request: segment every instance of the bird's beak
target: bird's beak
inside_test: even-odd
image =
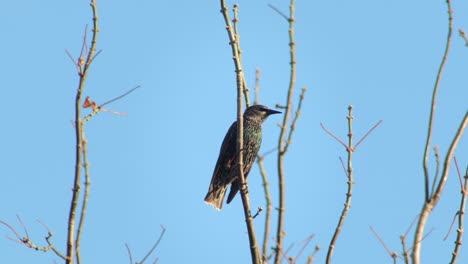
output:
[[[270,109],[269,109],[267,113],[269,115],[282,113],[282,112]]]

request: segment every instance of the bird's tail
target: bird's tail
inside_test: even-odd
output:
[[[211,184],[208,192],[206,196],[205,197],[205,203],[212,205],[216,210],[221,210],[226,191],[228,185],[219,185]]]

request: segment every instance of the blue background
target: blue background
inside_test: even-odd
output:
[[[236,84],[231,52],[218,1],[98,1],[100,28],[98,47],[102,52],[93,63],[84,93],[99,104],[115,97],[138,85],[143,87],[106,108],[127,113],[128,118],[103,112],[86,124],[92,183],[89,207],[82,242],[83,263],[129,263],[124,243],[129,243],[135,261],[139,261],[157,239],[164,224],[167,232],[155,253],[161,263],[250,263],[248,240],[239,196],[219,213],[203,202],[223,137],[236,115]],[[322,246],[315,263],[322,263],[345,199],[346,179],[338,158],[347,156],[345,150],[319,127],[321,122],[342,139],[346,140],[348,104],[354,105],[354,131],[357,140],[381,118],[385,121],[360,146],[354,156],[355,185],[352,206],[335,250],[334,263],[393,263],[369,228],[373,226],[392,251],[401,251],[399,236],[405,232],[421,208],[424,195],[422,157],[426,136],[430,100],[447,33],[446,1],[398,1],[296,1],[297,80],[295,106],[302,85],[308,88],[301,115],[286,160],[286,247],[294,243],[290,252],[294,257],[306,237],[316,234],[298,263],[304,263],[316,244]],[[15,214],[22,216],[32,240],[44,246],[46,231],[35,219],[39,219],[55,232],[53,243],[65,252],[66,230],[74,167],[74,99],[79,77],[65,50],[78,57],[86,24],[91,24],[91,10],[87,1],[5,1],[0,11],[2,100],[0,111],[2,120],[0,158],[1,162],[0,219],[22,231]],[[249,86],[253,88],[256,68],[261,68],[261,103],[271,107],[285,103],[289,76],[288,23],[266,4],[272,4],[287,14],[289,1],[244,1],[240,0],[240,27],[244,69]],[[454,1],[454,32],[452,46],[438,97],[433,141],[443,157],[467,108],[467,80],[468,50],[456,31],[459,27],[468,30],[468,5],[466,1]],[[460,181],[452,167],[444,194],[428,221],[426,232],[435,229],[423,242],[421,263],[442,263],[450,261],[456,231],[443,241],[460,203]],[[0,263],[54,263],[60,259],[52,253],[35,252],[6,238],[13,235],[6,227],[0,226]],[[273,116],[265,123],[262,153],[277,146],[281,116]],[[260,175],[255,165],[249,177],[252,208],[265,205]],[[275,155],[270,155],[265,160],[275,207],[278,199]],[[468,138],[464,135],[455,154],[463,172],[468,160]],[[260,242],[265,214],[261,214],[254,222]],[[468,261],[467,250],[464,244],[459,263]],[[434,159],[431,153],[431,175],[434,170]],[[414,239],[411,231],[408,244]]]

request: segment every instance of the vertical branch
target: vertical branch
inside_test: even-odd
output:
[[[266,205],[265,226],[263,239],[262,254],[262,258],[265,262],[266,261],[268,253],[268,243],[270,234],[271,218],[272,205],[269,184],[268,179],[264,165],[263,161],[265,157],[257,156],[257,161],[260,171],[262,178],[265,196],[266,201]]]
[[[295,113],[295,116],[292,121],[290,128],[288,137],[283,152],[287,152],[288,148],[292,141],[292,136],[296,126],[297,121],[301,113],[302,104],[307,88],[305,87],[303,87],[301,91],[301,93],[299,97],[299,101],[298,106]]]
[[[239,50],[237,42],[237,39],[234,34],[229,17],[226,5],[224,0],[220,0],[221,8],[221,13],[222,13],[226,24],[226,28],[230,41],[235,67],[237,86],[237,139],[238,167],[240,191],[242,199],[246,223],[249,237],[249,241],[252,260],[252,263],[258,264],[261,263],[260,255],[253,224],[253,219],[250,210],[250,205],[247,190],[247,185],[243,170],[243,109],[242,105],[243,87],[244,77],[241,62],[239,55]]]
[[[461,199],[460,208],[458,212],[457,211],[458,217],[458,221],[457,236],[455,242],[454,241],[455,246],[450,263],[451,264],[455,264],[459,255],[459,252],[462,245],[462,239],[464,231],[464,216],[466,204],[468,187],[468,165],[465,172],[465,175],[463,176],[464,180],[464,184],[460,186],[461,188]],[[458,167],[456,159],[454,159],[456,166],[458,170]],[[461,181],[461,178],[460,171],[458,171],[459,176]]]
[[[347,174],[348,178],[347,185],[348,183],[348,188],[346,196],[346,200],[338,223],[331,241],[330,243],[328,253],[327,251],[326,263],[329,264],[331,263],[331,259],[334,251],[335,245],[342,228],[344,224],[344,221],[351,206],[351,202],[354,180],[353,182],[353,178],[352,155],[354,151],[353,142],[353,137],[352,122],[354,117],[352,115],[352,104],[348,108],[349,113],[347,117],[348,121],[348,141],[347,150],[348,154],[347,165]]]
[[[405,264],[409,264],[410,262],[409,258],[408,249],[406,247],[406,236],[402,236],[404,235],[400,236],[400,238],[402,246],[402,254],[404,261]]]
[[[398,256],[399,255],[395,252],[392,252],[386,244],[380,235],[374,230],[372,226],[370,226],[370,228],[372,232],[376,237],[387,252],[390,257],[392,257],[394,263],[396,264],[396,260]]]
[[[80,217],[77,232],[75,243],[76,256],[77,264],[81,264],[81,258],[80,247],[81,237],[87,210],[87,206],[89,198],[90,188],[91,183],[90,179],[90,175],[88,158],[87,145],[87,141],[85,138],[85,133],[83,129],[82,134],[83,138],[82,143],[83,143],[82,147],[82,151],[83,165],[85,173],[85,187]]]
[[[285,142],[287,131],[287,126],[292,109],[292,100],[296,78],[296,62],[294,30],[295,20],[294,14],[295,8],[295,1],[291,0],[289,8],[290,12],[288,20],[289,24],[289,30],[290,62],[290,78],[286,106],[285,105],[286,110],[283,119],[278,145],[278,159],[279,195],[278,218],[278,223],[276,235],[276,244],[277,244],[274,263],[279,264],[281,261],[281,252],[283,247],[284,227],[285,196],[285,185],[284,166],[285,146]]]
[[[75,100],[75,132],[76,136],[75,165],[74,181],[73,185],[72,196],[69,214],[68,223],[67,250],[66,257],[67,255],[66,264],[72,264],[74,259],[75,237],[76,212],[78,204],[80,189],[82,155],[83,139],[83,122],[81,118],[81,101],[84,88],[90,65],[95,53],[98,34],[98,25],[97,4],[95,0],[91,0],[91,6],[93,13],[93,34],[91,44],[91,46],[87,55],[86,61],[83,66],[83,71],[80,70],[80,78]]]
[[[340,156],[340,159],[345,173],[348,179],[347,184],[348,186],[345,203],[336,228],[331,241],[329,247],[327,254],[326,263],[330,264],[337,240],[344,224],[344,222],[351,207],[351,201],[353,190],[354,180],[352,162],[353,154],[356,150],[359,145],[382,123],[382,119],[378,122],[353,146],[353,130],[352,123],[354,118],[352,114],[353,105],[348,105],[348,117],[347,115],[348,122],[348,144],[345,143],[321,124],[324,131],[332,137],[344,147],[348,153],[347,165],[346,167]],[[380,239],[376,232],[371,228],[374,233]],[[396,262],[395,258],[392,253],[392,257]]]
[[[259,93],[260,87],[259,85],[261,72],[259,68],[256,69],[255,78],[255,89],[254,100],[254,104],[259,104]]]
[[[437,145],[436,147],[435,145],[434,150],[434,155],[436,163],[436,167],[434,177],[430,194],[430,198],[431,197],[435,194],[434,193],[440,170],[440,158]]]
[[[431,196],[429,201],[424,203],[422,210],[420,214],[419,221],[416,228],[415,237],[413,242],[413,246],[412,259],[413,264],[420,264],[420,257],[421,243],[426,223],[430,214],[439,201],[443,191],[445,184],[447,180],[451,164],[451,160],[461,138],[468,123],[468,113],[467,111],[447,152],[445,159],[444,164],[439,182],[433,196]]]
[[[233,9],[234,18],[233,19],[233,26],[235,41],[234,45],[237,50],[239,64],[242,65],[242,50],[240,46],[240,36],[238,26],[239,19],[238,14],[238,4],[234,4]],[[244,94],[246,105],[248,108],[251,104],[250,101],[249,89],[245,79],[243,75],[241,80],[242,86],[242,90]]]
[[[465,129],[468,124],[468,111],[467,111],[459,127],[453,140],[452,141],[450,146],[448,150],[444,161],[444,165],[442,169],[441,177],[434,194],[431,198],[431,202],[435,204],[437,204],[440,199],[443,190],[446,182],[448,178],[448,174],[450,169],[451,161],[453,157],[456,148],[463,134]]]
[[[451,0],[446,0],[447,4],[448,14],[448,32],[444,54],[439,68],[434,86],[432,97],[428,128],[427,136],[423,159],[423,165],[425,181],[425,199],[427,202],[430,198],[429,189],[429,174],[428,163],[427,165],[429,155],[432,135],[434,116],[436,105],[437,94],[439,89],[441,77],[448,57],[451,43],[452,32],[453,24],[453,12],[451,6]]]
[[[266,204],[265,224],[263,237],[262,254],[262,261],[265,262],[267,261],[269,240],[271,223],[271,218],[272,204],[270,191],[268,178],[267,173],[264,166],[264,159],[266,155],[262,156],[259,154],[257,154],[257,161],[262,179]],[[260,76],[260,69],[256,69],[254,104],[259,104]]]
[[[443,188],[445,184],[446,178],[445,172],[442,173],[438,188],[432,197],[429,192],[429,174],[427,161],[428,159],[431,142],[433,125],[434,116],[436,104],[437,93],[439,89],[441,77],[447,60],[450,48],[451,42],[453,23],[453,11],[451,5],[451,0],[446,0],[448,16],[448,30],[445,50],[443,56],[437,75],[433,91],[430,111],[427,137],[423,159],[423,164],[425,187],[425,199],[416,230],[415,237],[413,242],[412,261],[415,264],[420,264],[420,257],[421,243],[426,222],[429,215],[432,210],[438,202],[438,198],[434,197],[440,197]],[[448,164],[446,163],[444,167]],[[449,159],[448,163],[450,163]]]
[[[320,249],[320,247],[321,246],[317,245],[316,246],[314,249],[314,250],[311,255],[310,254],[307,260],[306,264],[312,264],[315,259],[315,255],[317,254]]]

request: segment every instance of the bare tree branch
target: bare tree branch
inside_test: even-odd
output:
[[[363,137],[355,144],[354,149],[355,151],[357,148],[369,135],[373,131],[383,122],[383,120],[379,120]]]
[[[133,260],[131,251],[127,243],[125,243],[125,244],[129,258],[129,264],[133,264]]]
[[[238,26],[239,19],[238,15],[239,11],[238,4],[234,4],[233,7],[233,13],[234,17],[232,21],[233,21],[233,27],[235,39],[234,45],[237,50],[239,64],[242,65],[242,50],[240,44],[240,36]],[[244,98],[246,103],[247,108],[251,105],[250,100],[249,89],[247,85],[247,83],[243,74],[242,75],[242,81],[241,79],[242,88],[241,88],[244,94]]]
[[[245,218],[249,237],[250,251],[251,251],[252,263],[259,264],[261,263],[260,253],[255,234],[250,207],[250,203],[248,195],[247,186],[243,170],[243,153],[242,149],[243,143],[243,109],[242,105],[244,88],[244,83],[245,81],[239,52],[238,39],[234,33],[233,27],[232,27],[227,8],[224,0],[220,0],[221,12],[225,20],[226,28],[229,38],[233,56],[235,67],[237,86],[237,142],[238,164],[237,162],[239,177],[239,187],[243,204]]]
[[[287,20],[289,24],[289,31],[288,29],[289,36],[290,58],[290,77],[287,95],[286,108],[283,119],[278,145],[278,172],[279,194],[278,217],[276,237],[276,242],[277,246],[275,250],[276,253],[274,263],[276,264],[280,264],[281,260],[280,252],[282,251],[284,233],[284,217],[286,205],[285,204],[285,186],[284,163],[284,159],[287,149],[285,140],[287,133],[287,127],[293,106],[292,102],[296,79],[296,52],[295,45],[296,47],[295,36],[295,1],[291,0],[289,8],[289,16]]]
[[[394,263],[396,264],[396,259],[398,258],[398,254],[396,252],[392,252],[388,247],[384,241],[380,236],[373,228],[371,225],[370,228],[372,232],[376,237],[387,252],[389,256],[393,259]]]
[[[431,107],[430,111],[428,129],[425,148],[423,158],[423,165],[425,181],[425,199],[427,202],[430,198],[429,187],[429,178],[430,178],[428,166],[428,162],[429,152],[431,145],[434,117],[435,112],[437,95],[440,85],[440,81],[442,77],[443,72],[449,53],[451,42],[453,22],[453,12],[451,6],[451,0],[446,0],[447,4],[448,14],[448,32],[444,54],[439,68],[434,86],[432,97]],[[413,261],[417,261],[414,258]],[[419,252],[419,250],[416,251]]]
[[[346,200],[340,217],[336,228],[331,241],[329,247],[327,254],[326,261],[327,264],[331,264],[331,260],[333,255],[336,243],[342,228],[348,212],[351,206],[351,201],[354,183],[353,179],[353,175],[352,156],[354,151],[353,144],[353,135],[352,122],[354,118],[352,115],[352,111],[353,107],[350,105],[348,108],[348,117],[347,115],[348,123],[348,144],[346,147],[348,153],[347,166],[347,171],[348,179],[347,183],[348,185],[348,189],[346,195]]]
[[[438,186],[433,195],[430,196],[429,189],[429,184],[430,178],[428,166],[428,159],[431,142],[437,95],[439,89],[441,77],[448,57],[451,44],[453,23],[453,12],[451,4],[451,0],[446,0],[448,16],[448,30],[445,49],[437,75],[433,90],[432,99],[430,107],[430,111],[428,129],[426,143],[423,158],[423,165],[425,188],[425,194],[423,206],[417,226],[413,243],[412,260],[413,264],[419,264],[420,262],[421,242],[423,238],[424,229],[429,215],[436,205],[441,195],[446,182],[450,165],[450,161],[459,139],[463,133],[464,125],[461,126],[452,142],[450,149],[446,157],[443,171]],[[463,124],[468,119],[466,115]]]
[[[255,89],[254,100],[254,104],[259,104],[259,99],[260,83],[259,85],[260,81],[261,72],[259,68],[256,69],[255,78]]]
[[[464,217],[467,199],[468,183],[468,165],[465,172],[464,179],[464,184],[460,186],[461,190],[461,200],[459,210],[457,213],[458,217],[458,221],[457,236],[454,243],[455,245],[454,251],[452,252],[452,256],[450,264],[455,264],[460,254],[460,250],[462,245],[462,240],[464,232]],[[462,177],[460,171],[457,160],[454,156],[454,161],[460,181]]]
[[[138,264],[144,264],[144,263],[147,259],[157,247],[161,241],[165,233],[166,229],[165,227],[161,225],[162,231],[158,239],[151,249],[148,252],[145,256]]]
[[[91,0],[91,6],[93,14],[93,24],[91,46],[86,57],[86,61],[80,71],[80,78],[75,101],[75,126],[76,136],[75,167],[75,172],[72,196],[69,214],[68,223],[67,251],[66,255],[67,257],[66,264],[73,264],[74,257],[76,256],[79,263],[80,257],[79,247],[75,249],[75,229],[77,210],[81,186],[80,187],[81,175],[81,167],[83,151],[83,137],[84,125],[81,116],[81,103],[85,84],[91,63],[95,53],[99,29],[98,24],[97,4],[95,0]],[[83,48],[86,44],[86,37],[84,40]]]
[[[272,204],[269,183],[266,170],[264,166],[264,157],[257,156],[257,161],[262,178],[265,196],[266,203],[265,226],[264,231],[262,251],[262,257],[263,261],[267,261],[268,249],[268,242],[270,234],[271,218]]]
[[[352,156],[356,149],[357,145],[363,142],[368,136],[372,132],[381,124],[382,120],[381,120],[368,131],[356,145],[353,145],[353,132],[352,123],[354,118],[352,112],[353,106],[349,104],[348,109],[348,114],[347,118],[348,122],[348,143],[347,145],[340,139],[321,124],[324,131],[340,143],[346,150],[348,154],[347,165],[345,166],[343,161],[340,156],[340,160],[346,175],[348,179],[347,182],[348,186],[345,203],[339,220],[328,249],[326,261],[327,264],[331,264],[331,259],[333,255],[336,243],[342,228],[348,212],[351,206],[351,200],[353,189],[354,182],[353,177]]]
[[[67,259],[67,257],[60,253],[51,242],[50,240],[53,235],[53,233],[49,230],[47,226],[38,220],[38,222],[42,225],[48,230],[48,234],[45,238],[45,239],[48,244],[48,246],[40,246],[35,244],[29,236],[28,230],[27,230],[26,226],[19,216],[18,214],[17,217],[18,221],[22,227],[25,234],[24,238],[19,234],[17,230],[6,222],[0,220],[0,224],[2,224],[9,228],[14,234],[16,238],[17,239],[15,239],[8,236],[6,237],[15,242],[37,251],[41,251],[46,252],[50,250],[51,250],[58,256],[65,260]]]
[[[415,236],[413,244],[412,260],[414,264],[420,264],[420,254],[421,244],[420,242],[424,239],[423,235],[426,223],[430,214],[437,204],[441,196],[445,186],[446,181],[447,181],[453,155],[456,148],[461,138],[468,123],[468,111],[464,117],[449,148],[445,157],[444,165],[442,170],[441,177],[439,181],[436,189],[433,196],[430,197],[429,201],[425,202],[421,211],[419,220],[418,224],[416,228]]]

